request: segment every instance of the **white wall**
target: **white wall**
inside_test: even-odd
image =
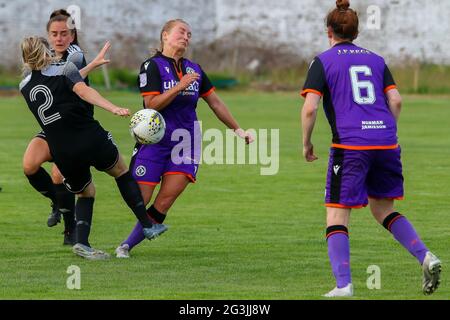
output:
[[[45,24],[51,11],[56,8],[67,7],[72,4],[81,6],[81,37],[83,45],[91,57],[107,38],[114,41],[114,57],[126,65],[137,65],[147,54],[149,45],[157,46],[160,29],[163,23],[170,18],[182,17],[191,23],[194,34],[194,46],[210,43],[238,30],[249,33],[264,42],[283,45],[298,55],[299,59],[310,59],[319,52],[327,48],[327,40],[325,36],[324,18],[326,14],[334,6],[335,0],[194,0],[190,1],[172,0],[139,0],[131,1],[109,0],[37,0],[18,0],[14,1],[0,0],[0,64],[5,65],[17,64],[19,60],[18,47],[21,38],[26,35],[36,34],[45,35]],[[430,62],[450,64],[450,1],[430,0],[354,0],[350,3],[359,13],[361,28],[360,36],[356,43],[382,54],[392,63],[397,63],[409,58]],[[381,30],[368,30],[366,22],[368,18],[367,9],[369,5],[377,5],[381,10]]]

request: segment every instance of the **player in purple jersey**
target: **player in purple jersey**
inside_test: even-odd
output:
[[[144,107],[158,110],[163,116],[166,123],[166,134],[158,144],[152,145],[136,145],[131,166],[135,178],[140,186],[145,204],[149,204],[156,186],[161,182],[161,187],[152,205],[148,208],[147,212],[154,222],[162,224],[170,208],[190,182],[195,182],[200,158],[201,135],[197,120],[196,109],[199,98],[204,99],[220,121],[249,143],[253,141],[253,137],[242,129],[217,94],[206,74],[199,65],[183,57],[189,45],[191,38],[191,28],[185,21],[179,19],[168,21],[164,26],[160,34],[161,48],[154,56],[144,62],[141,67],[138,82],[141,93],[144,99]],[[121,258],[128,258],[130,250],[144,239],[141,226],[137,224],[129,236],[116,250],[116,257]],[[180,140],[172,141],[173,132],[187,132],[190,139],[182,140],[181,144],[186,144],[181,153],[177,152],[173,154],[174,147],[180,147]]]
[[[20,84],[20,90],[30,110],[33,114],[41,127],[46,133],[47,140],[51,155],[64,177],[63,183],[70,192],[78,195],[76,206],[76,243],[73,247],[74,253],[87,259],[94,260],[107,259],[109,255],[101,251],[91,248],[89,241],[95,196],[95,189],[90,170],[91,166],[114,177],[122,197],[142,225],[145,237],[151,240],[165,231],[164,225],[153,224],[147,215],[139,187],[129,171],[112,138],[111,133],[107,132],[94,118],[90,109],[86,108],[83,101],[96,105],[116,115],[123,116],[129,116],[129,109],[118,107],[102,97],[98,92],[86,85],[84,81],[88,67],[80,70],[70,61],[63,62],[59,61],[55,62],[47,41],[38,37],[30,37],[24,39],[21,45],[24,67],[30,71]]]
[[[349,0],[337,0],[337,8],[328,13],[327,20],[328,36],[331,48],[316,57],[311,65],[301,95],[306,98],[302,111],[303,145],[303,153],[307,162],[317,161],[311,138],[317,114],[319,100],[323,97],[324,110],[332,131],[333,139],[329,160],[325,201],[327,209],[327,225],[326,236],[331,267],[337,283],[336,287],[324,296],[328,297],[353,296],[353,290],[350,269],[350,254],[348,232],[348,226],[351,209],[364,207],[369,204],[374,218],[388,230],[418,261],[423,266],[423,294],[432,294],[439,285],[441,262],[426,247],[406,217],[394,211],[394,200],[403,199],[403,180],[400,150],[397,140],[397,124],[401,107],[401,98],[391,74],[383,58],[366,49],[357,46],[352,43],[358,35],[358,18],[356,12],[349,8]]]
[[[53,164],[51,177],[42,166],[43,163],[52,161],[46,137],[45,132],[41,130],[30,142],[23,156],[23,170],[31,185],[39,192],[52,201],[52,211],[48,218],[47,224],[50,228],[60,222],[62,213],[64,220],[64,245],[73,245],[75,240],[75,221],[74,214],[75,198],[73,194],[67,191],[63,184],[63,178],[56,165]],[[74,63],[79,70],[88,66],[88,72],[97,67],[109,62],[104,57],[109,47],[109,42],[94,60],[88,65],[87,64],[83,53],[78,45],[77,28],[69,28],[68,21],[71,17],[69,13],[64,9],[54,10],[50,16],[47,26],[48,39],[56,57],[62,61],[69,61]],[[88,77],[84,80],[88,85]],[[87,109],[92,107],[86,103]]]

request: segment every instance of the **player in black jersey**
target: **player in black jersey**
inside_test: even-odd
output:
[[[50,228],[60,222],[62,213],[64,220],[64,244],[74,245],[75,241],[75,221],[74,214],[75,198],[73,194],[67,191],[63,184],[63,178],[56,165],[52,165],[52,170],[51,177],[42,166],[43,163],[52,161],[47,142],[45,132],[41,131],[31,140],[23,157],[23,170],[31,185],[39,192],[50,199],[52,202],[52,211],[47,220],[47,224]],[[78,45],[77,29],[67,24],[71,18],[69,13],[63,9],[53,11],[47,24],[47,28],[48,38],[55,56],[62,61],[70,61],[74,63],[79,70],[86,67],[87,72],[101,65],[109,62],[104,57],[111,44],[107,43],[98,56],[88,65],[87,64],[83,52]],[[93,106],[86,102],[86,107],[93,113]],[[89,85],[87,76],[84,81]]]
[[[90,171],[91,166],[116,178],[121,195],[143,226],[145,237],[151,240],[167,230],[166,226],[152,223],[147,214],[138,185],[133,178],[119,153],[110,133],[104,130],[85,106],[84,101],[102,108],[114,114],[121,116],[128,116],[130,110],[118,107],[102,97],[98,92],[86,85],[82,77],[87,75],[84,69],[80,72],[72,62],[53,62],[52,54],[46,39],[37,37],[30,37],[23,40],[21,45],[24,67],[30,69],[31,73],[21,82],[20,89],[28,105],[41,127],[45,131],[51,156],[64,177],[63,183],[69,191],[78,195],[75,209],[77,222],[76,226],[77,242],[73,247],[74,253],[88,259],[104,259],[110,256],[99,250],[91,248],[88,240],[92,218],[95,189]]]

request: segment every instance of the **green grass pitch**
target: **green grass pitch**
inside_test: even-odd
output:
[[[86,261],[72,254],[70,248],[62,246],[62,225],[49,229],[45,223],[50,210],[49,201],[33,190],[22,173],[22,155],[29,141],[38,130],[38,126],[21,97],[1,97],[0,102],[0,185],[3,189],[0,195],[0,299],[290,299],[318,299],[335,286],[328,261],[325,238],[325,213],[323,198],[330,134],[322,109],[319,115],[313,140],[319,160],[310,164],[304,163],[301,153],[300,107],[302,102],[297,93],[219,92],[243,128],[280,128],[280,167],[277,176],[261,176],[259,165],[204,165],[200,167],[197,184],[189,186],[170,211],[167,221],[171,229],[158,240],[143,243],[132,252],[132,258],[127,260]],[[372,218],[368,209],[353,210],[350,227],[352,273],[356,299],[449,299],[450,291],[447,263],[450,259],[449,242],[450,226],[448,222],[450,169],[450,124],[450,107],[448,97],[405,96],[399,127],[400,142],[402,146],[406,195],[405,200],[397,203],[397,209],[409,218],[427,245],[443,262],[442,286],[430,298],[421,294],[421,272],[418,263]],[[128,234],[135,222],[134,217],[123,202],[112,178],[93,170],[97,190],[91,239],[93,246],[111,253]],[[126,161],[130,159],[133,143],[127,128],[128,121],[96,109],[96,116],[105,128],[112,132]],[[117,104],[130,107],[135,112],[141,107],[141,99],[137,93],[112,92],[105,95]],[[197,109],[204,128],[225,128],[202,101]],[[66,288],[67,268],[73,264],[81,268],[81,290],[70,290]],[[369,290],[365,284],[368,278],[367,267],[377,265],[381,270],[381,290]]]

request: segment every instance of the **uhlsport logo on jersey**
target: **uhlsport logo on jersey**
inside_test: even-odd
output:
[[[187,66],[186,71],[188,74],[192,74],[196,72],[195,71],[193,68],[189,67],[188,68]]]
[[[181,92],[180,91],[180,95],[186,96],[187,95],[192,96],[196,95],[199,91],[200,87],[200,85],[198,81],[195,81],[189,85],[186,89]],[[180,82],[175,80],[171,80],[169,81],[164,81],[163,85],[164,91],[165,92],[176,86],[176,85]]]

